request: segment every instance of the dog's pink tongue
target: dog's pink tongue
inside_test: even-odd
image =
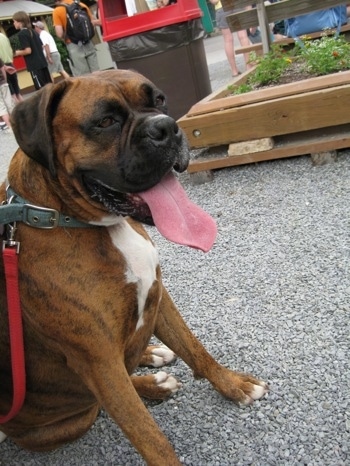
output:
[[[166,238],[176,243],[200,249],[206,252],[210,250],[215,240],[217,231],[216,224],[213,218],[196,205],[190,201],[182,187],[173,174],[169,174],[154,187],[138,194],[148,205],[151,211],[154,222],[160,233]]]

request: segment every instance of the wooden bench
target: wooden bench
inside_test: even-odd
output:
[[[270,50],[271,42],[271,36],[269,24],[287,18],[301,15],[316,11],[325,9],[344,4],[347,1],[341,0],[322,0],[322,3],[318,0],[284,0],[273,4],[265,5],[264,0],[256,0],[254,8],[229,14],[226,18],[231,31],[233,32],[258,26],[261,32],[262,40],[260,48],[265,54]],[[252,2],[248,0],[221,0],[224,11],[229,11],[233,9],[247,8],[251,7]],[[246,49],[239,48],[239,53],[250,52],[249,47]],[[294,43],[293,39],[288,40],[284,43]],[[322,30],[315,34],[320,36],[322,35]],[[344,32],[348,26],[343,26]]]
[[[239,47],[235,48],[235,54],[237,55],[245,53],[255,52],[259,52],[263,50],[263,46],[262,42],[253,44],[243,47]],[[330,30],[316,32],[307,34],[307,37],[311,39],[317,39],[321,37],[325,34],[330,35],[334,34],[338,30],[334,29],[328,29]],[[294,44],[294,39],[286,37],[282,39],[278,39],[272,42],[273,45],[285,45]],[[345,25],[340,28],[340,33],[346,36],[350,36],[350,23]]]

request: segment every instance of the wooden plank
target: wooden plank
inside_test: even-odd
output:
[[[195,148],[220,145],[235,142],[298,132],[308,130],[327,127],[331,124],[335,125],[344,124],[349,121],[350,93],[350,84],[276,99],[218,111],[211,113],[178,120],[178,124],[186,134],[190,147]]]
[[[228,89],[228,85],[227,84],[222,86],[213,93],[210,94],[203,99],[196,103],[194,106],[204,103],[211,100],[215,98],[222,98],[230,95],[233,93]],[[253,68],[252,68],[232,79],[231,83],[235,85],[240,85],[244,83],[251,72],[252,72]]]
[[[198,115],[206,114],[218,111],[264,101],[318,90],[333,87],[350,84],[350,70],[330,75],[316,77],[289,84],[277,85],[269,88],[248,92],[250,93],[236,95],[228,94],[231,92],[226,85],[226,93],[225,95],[222,88],[219,94],[213,93],[213,98],[209,99],[210,96],[194,105],[182,119]]]
[[[239,54],[259,51],[263,49],[263,45],[261,42],[259,43],[252,44],[248,46],[240,47],[235,48],[235,54],[239,55]],[[319,38],[325,35],[332,35],[336,32],[336,28],[330,29],[323,31],[316,32],[307,34],[307,38],[315,39]],[[272,45],[283,45],[294,44],[295,42],[293,38],[286,38],[288,37],[282,39],[278,39],[273,42]],[[350,31],[350,23],[341,27],[341,33],[345,33]]]
[[[243,9],[251,7],[252,2],[248,0],[220,0],[224,10],[237,9]],[[280,2],[285,4],[284,9],[288,9],[289,11],[293,11],[294,5],[298,7],[302,6],[305,10],[311,7],[315,9],[314,6],[317,1],[309,0],[285,0]],[[321,9],[324,9],[343,4],[348,3],[341,0],[322,0]],[[319,0],[318,3],[321,3]]]
[[[232,93],[228,87],[228,84],[225,84],[215,91],[207,96],[203,99],[196,103],[191,109],[193,108],[200,107],[203,103],[208,102],[215,99],[222,98],[232,95]],[[237,77],[233,78],[230,84],[239,85],[243,84],[246,80],[249,75],[253,70],[255,68],[253,68],[246,71]]]
[[[333,127],[320,130],[315,130],[292,135],[282,136],[275,138],[275,147],[271,150],[239,156],[217,158],[200,158],[191,161],[187,171],[191,173],[216,169],[270,160],[323,152],[346,148],[350,148],[350,124]]]
[[[250,46],[239,47],[235,48],[235,54],[238,55],[246,53],[255,52],[261,51],[263,47],[261,42],[257,43],[248,45]],[[286,38],[284,39],[278,39],[273,41],[271,45],[286,45],[293,44],[295,43],[294,39],[290,38]]]
[[[249,0],[223,0],[221,2],[224,10],[229,9],[247,9],[252,7],[252,2]]]
[[[264,0],[256,0],[256,5],[258,20],[258,24],[262,40],[263,53],[266,54],[269,52],[271,43],[271,33],[269,23],[267,17],[265,4]]]
[[[291,17],[306,14],[315,11],[325,9],[339,5],[344,4],[344,0],[322,0],[322,3],[318,0],[285,0],[265,6],[266,7],[266,13],[269,23],[271,23]],[[251,9],[227,15],[227,21],[229,26],[232,32],[233,32],[252,27],[258,26],[259,22],[256,8]],[[225,11],[233,10],[235,4],[235,0],[222,0],[221,3]]]

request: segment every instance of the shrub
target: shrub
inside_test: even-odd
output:
[[[241,94],[265,85],[276,84],[290,66],[297,62],[301,71],[313,76],[324,75],[345,70],[350,69],[350,43],[342,36],[328,35],[326,31],[320,39],[311,40],[307,35],[300,38],[292,49],[288,50],[286,46],[278,45],[272,45],[270,52],[263,56],[259,56],[254,53],[250,53],[250,62],[256,64],[256,68],[250,76],[245,84],[238,86],[229,86],[234,94]]]

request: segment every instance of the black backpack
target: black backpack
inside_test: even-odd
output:
[[[84,44],[88,42],[94,36],[95,32],[94,27],[92,23],[89,15],[85,7],[80,5],[80,0],[74,0],[73,4],[67,4],[61,3],[60,5],[64,6],[66,9],[67,24],[66,27],[66,36],[74,43],[78,43],[80,42]]]

